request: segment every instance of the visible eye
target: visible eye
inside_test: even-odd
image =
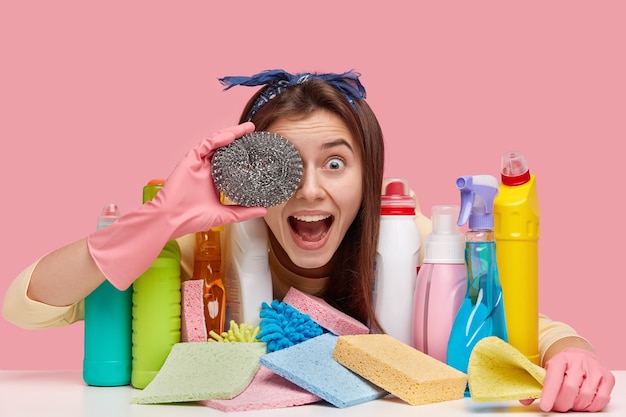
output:
[[[334,157],[336,158],[329,159],[324,167],[331,170],[341,170],[345,165],[344,161],[340,158]]]

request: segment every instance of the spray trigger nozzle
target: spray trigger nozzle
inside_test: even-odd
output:
[[[469,225],[470,229],[493,229],[493,207],[495,198],[499,191],[498,179],[490,175],[475,175],[473,176],[462,176],[456,179],[456,187],[461,191],[461,200],[459,218],[457,223],[460,227],[469,221]]]

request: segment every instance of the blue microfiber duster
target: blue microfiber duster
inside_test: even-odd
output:
[[[294,345],[323,334],[323,329],[306,314],[300,312],[286,303],[273,300],[271,306],[263,301],[260,316],[260,331],[256,338],[266,343],[267,348],[267,352],[274,352]]]

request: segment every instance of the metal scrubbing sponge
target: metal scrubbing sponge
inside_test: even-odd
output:
[[[216,150],[212,159],[212,175],[216,186],[221,193],[234,203],[243,206],[259,206],[268,207],[280,204],[291,198],[298,188],[303,172],[303,162],[297,150],[293,144],[283,137],[274,133],[261,131],[245,135],[229,144]]]

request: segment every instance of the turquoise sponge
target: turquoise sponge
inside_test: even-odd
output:
[[[362,378],[335,361],[332,357],[337,340],[337,336],[331,333],[325,333],[321,335],[284,349],[266,354],[260,358],[260,364],[302,388],[316,395],[339,408],[347,407],[379,398],[387,394],[387,392]]]

